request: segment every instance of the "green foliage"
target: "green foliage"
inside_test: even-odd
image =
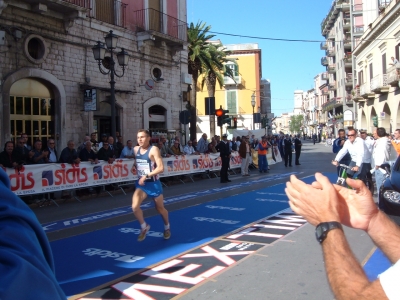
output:
[[[291,116],[291,118],[289,128],[292,134],[293,133],[299,133],[300,131],[300,129],[303,124],[303,115],[294,115],[296,116]]]

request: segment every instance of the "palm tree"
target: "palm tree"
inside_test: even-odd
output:
[[[188,66],[189,72],[192,76],[192,88],[190,98],[190,106],[189,108],[191,113],[190,124],[190,139],[196,139],[196,123],[197,119],[196,108],[196,100],[197,84],[199,75],[206,69],[212,69],[212,59],[211,55],[209,51],[209,44],[206,42],[216,36],[208,33],[212,26],[206,26],[206,24],[200,21],[195,25],[191,22],[188,31]]]

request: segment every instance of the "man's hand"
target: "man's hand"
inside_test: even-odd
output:
[[[359,171],[359,167],[357,166],[355,166],[350,169],[353,171],[358,172]]]
[[[318,189],[299,180],[292,174],[290,178],[290,182],[287,182],[285,191],[289,199],[289,203],[292,210],[306,219],[310,223],[315,226],[322,222],[340,221],[340,210],[338,196],[334,187],[329,181],[328,178],[317,172],[315,176],[317,183]]]
[[[368,231],[368,227],[372,219],[377,216],[379,211],[373,200],[371,193],[362,181],[347,178],[346,182],[354,190],[338,185],[334,185],[334,187],[337,192],[340,204],[340,213],[341,223],[347,226]],[[312,186],[317,186],[314,182]]]
[[[333,165],[338,166],[338,162],[334,160],[332,162]]]
[[[140,184],[138,185],[144,186],[145,185],[146,175],[142,176],[141,176],[138,182]]]

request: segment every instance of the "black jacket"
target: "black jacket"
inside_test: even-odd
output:
[[[78,155],[76,150],[75,149],[71,150],[67,147],[62,150],[59,160],[59,163],[67,163],[71,164],[75,162],[73,161],[78,158]]]
[[[230,155],[231,153],[230,149],[229,148],[229,142],[225,143],[222,141],[221,141],[218,146],[219,146],[220,157],[226,157]]]
[[[287,151],[290,152],[292,151],[292,143],[290,139],[285,139],[284,142],[284,149],[286,153]]]

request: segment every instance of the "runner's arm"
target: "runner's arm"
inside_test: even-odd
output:
[[[152,147],[151,150],[150,155],[154,160],[156,164],[156,168],[149,173],[148,176],[154,176],[158,174],[163,173],[164,169],[163,161],[161,155],[160,151],[158,147]]]

